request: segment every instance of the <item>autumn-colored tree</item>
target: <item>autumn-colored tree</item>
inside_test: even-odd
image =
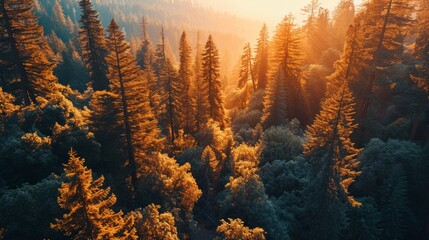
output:
[[[251,229],[249,227],[245,226],[243,221],[240,218],[236,219],[230,219],[229,217],[228,221],[226,221],[222,219],[221,221],[221,225],[217,227],[216,231],[217,233],[221,238],[221,239],[228,240],[266,240],[265,236],[264,231],[263,229],[258,227]]]
[[[27,105],[33,103],[37,103],[37,97],[49,98],[56,88],[57,79],[53,74],[54,63],[48,59],[47,53],[51,51],[43,36],[43,28],[38,25],[37,18],[34,13],[34,2],[31,0],[4,0],[0,2],[0,46],[2,53],[0,56],[0,75],[2,75],[2,85],[4,90],[13,94],[17,101],[23,101]]]
[[[95,91],[100,90],[107,90],[109,86],[109,81],[106,75],[107,73],[107,64],[105,58],[107,54],[107,51],[103,28],[101,22],[98,17],[98,12],[94,10],[91,0],[80,0],[79,5],[82,12],[80,21],[81,25],[79,30],[81,47],[84,61],[87,68],[90,74],[90,78],[92,83],[92,86]]]
[[[77,156],[73,149],[69,153],[70,158],[67,164],[64,164],[64,169],[67,181],[62,184],[59,190],[60,194],[58,201],[59,206],[68,211],[61,219],[56,219],[55,223],[51,224],[52,229],[64,232],[65,235],[74,239],[137,239],[136,230],[133,226],[134,224],[134,218],[130,217],[124,218],[122,212],[114,212],[111,208],[116,202],[116,198],[114,194],[110,193],[110,188],[102,188],[104,180],[103,176],[93,181],[92,171],[83,165],[85,160]]]
[[[351,85],[356,85],[360,84],[358,80],[359,80],[359,76],[362,70],[365,66],[365,60],[367,55],[365,50],[363,47],[363,31],[360,16],[357,16],[355,20],[353,25],[350,25],[347,31],[346,39],[342,55],[339,61],[335,62],[335,69],[334,73],[327,77],[327,82],[328,80],[326,95],[329,96],[335,93],[342,85],[344,81],[348,82]]]
[[[193,73],[191,55],[191,48],[188,42],[186,32],[183,32],[179,43],[179,47],[180,63],[178,81],[179,88],[179,92],[177,97],[178,101],[178,109],[179,125],[181,129],[183,129],[185,134],[187,134],[195,131],[195,97],[193,94]]]
[[[264,24],[259,34],[255,59],[254,68],[254,73],[257,80],[257,89],[265,89],[267,85],[268,79],[268,69],[269,67],[268,62],[269,58],[268,51],[268,43],[269,45],[268,38],[268,30],[266,24]]]
[[[300,80],[301,58],[299,44],[299,39],[293,23],[293,17],[289,14],[279,25],[273,40],[273,49],[274,53],[271,62],[274,70],[269,80],[264,99],[264,114],[262,118],[262,125],[266,128],[273,125],[280,125],[286,123],[286,120],[296,118],[305,123],[306,119],[306,105]]]
[[[309,159],[311,166],[311,176],[307,192],[306,206],[307,216],[304,221],[305,226],[303,232],[304,238],[309,239],[338,239],[343,223],[345,223],[344,206],[361,206],[349,193],[348,189],[350,185],[360,173],[358,167],[357,155],[359,151],[350,140],[350,136],[357,127],[353,122],[354,108],[355,104],[354,99],[348,87],[347,82],[343,81],[342,87],[338,88],[336,92],[327,98],[322,104],[322,110],[316,117],[313,123],[307,130],[307,142],[304,146],[304,154]]]
[[[429,11],[428,9],[429,5],[429,1],[421,0],[420,3],[418,15],[418,38],[417,36],[414,52],[414,58],[416,62],[415,66],[416,72],[412,77],[412,80],[422,89],[427,93],[429,93]]]
[[[173,216],[170,212],[159,213],[159,205],[150,204],[143,209],[137,210],[130,213],[134,215],[136,228],[139,239],[146,240],[150,240],[154,239],[161,240],[177,240],[179,239],[177,235],[178,234],[177,229],[175,225],[175,220]]]
[[[207,104],[208,116],[215,121],[219,123],[222,129],[225,128],[226,122],[225,115],[225,111],[223,106],[222,87],[222,83],[220,79],[220,69],[219,53],[211,35],[210,35],[204,49],[202,56],[202,74],[203,84],[202,82],[203,94],[207,94],[207,102],[204,104]]]
[[[146,159],[145,159],[139,170],[141,181],[145,183],[144,188],[150,193],[146,198],[151,201],[159,201],[167,210],[172,211],[176,208],[180,210],[180,217],[184,220],[188,220],[195,205],[202,193],[197,184],[190,171],[191,166],[187,163],[183,165],[178,164],[175,159],[160,153],[154,153]]]
[[[144,155],[156,150],[160,150],[163,141],[160,137],[160,132],[157,126],[157,122],[152,112],[148,98],[149,94],[149,89],[142,73],[141,68],[137,66],[136,60],[131,55],[129,51],[129,46],[125,40],[125,37],[114,20],[112,20],[108,32],[107,43],[109,54],[106,58],[108,65],[108,75],[110,82],[110,90],[114,93],[116,98],[115,105],[117,109],[120,109],[120,113],[117,117],[118,121],[123,127],[123,135],[125,139],[125,145],[133,190],[137,191],[138,187],[137,174],[138,165]]]

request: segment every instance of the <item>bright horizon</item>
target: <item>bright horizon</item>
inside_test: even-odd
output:
[[[273,27],[279,23],[287,14],[291,13],[295,16],[297,25],[301,25],[305,17],[301,13],[301,9],[308,4],[312,0],[196,0],[201,5],[222,12],[226,12],[237,16],[265,22],[271,27]],[[329,9],[332,12],[341,0],[319,0],[321,7]],[[354,0],[356,8],[364,1],[362,0]]]

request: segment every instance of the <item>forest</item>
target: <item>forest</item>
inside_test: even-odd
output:
[[[186,0],[0,0],[0,240],[59,239],[260,240],[264,239],[285,240],[388,240],[429,239],[429,0],[367,0],[358,5],[352,0],[340,0],[334,10],[328,10],[317,0],[308,0],[300,12],[289,13],[285,8],[283,20],[273,29],[261,22],[215,11]],[[306,19],[302,24],[296,19],[300,16]]]

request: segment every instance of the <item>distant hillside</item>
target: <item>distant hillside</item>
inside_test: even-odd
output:
[[[140,25],[141,19],[144,15],[148,21],[148,31],[154,46],[158,42],[161,26],[163,26],[166,34],[166,38],[172,50],[177,58],[177,48],[181,32],[184,30],[189,34],[192,46],[196,46],[197,32],[200,31],[201,42],[203,45],[210,33],[214,36],[215,42],[220,50],[222,60],[229,63],[234,62],[240,54],[245,42],[252,41],[256,38],[262,23],[255,21],[251,21],[224,13],[215,12],[215,11],[201,7],[190,1],[160,0],[93,0],[94,8],[99,12],[104,26],[107,26],[110,21],[113,17],[125,30],[129,39],[131,36],[138,37],[141,32]],[[78,23],[80,16],[80,10],[76,0],[58,0],[63,8],[65,16],[70,18],[73,22]],[[55,0],[35,0],[39,6],[38,12],[41,22],[46,23],[52,18],[52,11]],[[47,33],[50,33],[49,24],[43,24]],[[231,69],[223,69],[229,73]]]

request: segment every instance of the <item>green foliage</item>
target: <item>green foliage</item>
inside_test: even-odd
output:
[[[283,160],[287,161],[292,159],[299,155],[303,152],[303,138],[300,136],[293,133],[291,127],[285,126],[274,126],[263,132],[262,138],[262,149],[260,165],[261,166],[268,162],[271,162],[275,160]]]
[[[94,90],[108,90],[109,81],[106,76],[107,70],[107,64],[105,58],[107,54],[106,45],[104,34],[104,30],[99,19],[98,12],[94,10],[91,0],[79,0],[79,5],[82,11],[80,21],[81,24],[79,32],[80,41],[82,52],[82,57],[90,74],[90,79]]]
[[[288,239],[287,227],[283,223],[279,221],[275,207],[266,194],[264,186],[257,172],[258,170],[258,164],[255,160],[255,155],[257,155],[254,148],[244,145],[242,145],[234,150],[234,156],[233,169],[233,173],[225,187],[225,199],[220,199],[220,203],[224,212],[223,216],[230,217],[238,217],[242,219],[251,226],[258,226],[262,227],[267,231],[268,237],[275,239]]]
[[[55,177],[50,177],[43,180],[34,185],[25,184],[18,188],[3,191],[0,196],[0,228],[4,228],[4,239],[43,239],[48,238],[55,239],[59,239],[59,235],[49,229],[49,225],[52,220],[60,214],[60,210],[56,202],[58,195],[57,189],[60,187],[60,180]]]

